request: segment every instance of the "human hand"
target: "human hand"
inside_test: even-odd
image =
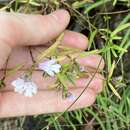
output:
[[[44,16],[38,15],[26,15],[22,14],[2,13],[0,15],[0,45],[1,43],[0,50],[0,67],[1,69],[0,73],[0,77],[2,77],[5,69],[10,69],[14,67],[18,64],[26,63],[26,65],[19,71],[16,74],[9,77],[6,77],[5,81],[6,87],[1,89],[0,96],[0,117],[9,117],[25,115],[30,115],[47,113],[60,112],[64,111],[72,102],[67,99],[62,99],[61,94],[53,90],[48,90],[48,85],[53,84],[56,78],[44,78],[40,75],[43,72],[35,71],[32,76],[33,81],[38,85],[39,89],[38,93],[34,97],[30,98],[25,97],[14,92],[11,83],[13,80],[20,76],[20,74],[30,67],[33,62],[40,51],[47,48],[49,41],[55,38],[64,31],[69,22],[70,17],[67,11],[63,10],[59,10],[49,15]],[[89,86],[76,103],[72,106],[70,110],[72,110],[89,106],[93,104],[95,100],[97,93],[101,92],[103,85],[103,76],[97,73],[95,77],[91,82]],[[88,42],[86,37],[82,34],[66,30],[62,43],[63,45],[84,50],[87,48]],[[86,67],[86,70],[92,73],[96,70],[100,61],[101,56],[97,55],[91,55],[84,58],[79,58],[78,61],[81,65]],[[72,86],[68,86],[71,92],[78,97],[78,96],[90,80],[92,76],[90,75],[89,77],[85,77],[80,79],[77,79],[76,83],[76,87]],[[102,70],[104,66],[104,62],[103,59],[98,69]],[[7,66],[3,64],[5,64],[8,56],[10,57],[8,61]],[[26,47],[31,46],[33,47]]]

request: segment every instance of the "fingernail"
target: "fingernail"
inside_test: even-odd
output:
[[[53,16],[55,20],[61,23],[64,23],[65,21],[69,23],[70,19],[70,16],[68,11],[64,10],[58,10],[50,14],[51,15]]]

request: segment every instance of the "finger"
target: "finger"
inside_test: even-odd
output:
[[[77,62],[82,66],[86,68],[84,69],[88,72],[95,72],[96,69],[98,69],[97,72],[100,72],[102,69],[103,71],[103,69],[105,65],[104,58],[103,60],[102,56],[95,54],[93,54],[88,56],[82,57],[78,56],[78,54],[76,54],[77,56],[76,61]],[[44,48],[40,47],[34,47],[36,48],[32,48],[32,52],[34,59],[35,60],[36,60],[38,55],[43,51],[46,49],[43,47]],[[70,60],[69,59],[66,55],[66,59],[65,60],[60,62],[62,64],[66,63]]]
[[[99,73],[102,69],[103,71],[103,69],[105,65],[104,59],[102,58],[103,57],[97,54],[94,54],[83,57],[77,56],[80,54],[75,54],[77,55],[76,62],[78,62],[80,65],[85,67],[86,71],[92,72],[96,72],[95,71],[98,67],[98,71]],[[35,60],[36,60],[38,55],[47,48],[42,47],[44,48],[40,47],[34,47],[36,48],[32,48],[32,53]],[[66,59],[62,62],[60,63],[65,63],[69,61],[68,57],[66,55]]]
[[[96,92],[94,93],[99,93],[103,90],[104,82],[105,81],[103,76],[102,75],[97,73],[98,74],[91,73],[93,74],[88,75],[88,77],[81,78],[77,79],[75,85],[76,83],[76,86],[74,85],[71,83],[70,82],[68,86],[71,88],[75,88],[77,86],[78,87],[83,88],[87,87],[92,89]]]
[[[37,56],[47,48],[43,47],[37,47],[29,49],[30,48],[24,47],[18,47],[14,49],[13,50],[10,56],[9,57],[7,65],[7,69],[11,69],[15,67],[17,65],[23,64],[22,70],[23,69],[27,69],[33,64],[33,60],[37,61]],[[86,71],[89,72],[95,72],[95,71],[98,67],[98,72],[102,70],[104,67],[104,61],[100,55],[90,55],[88,56],[87,56],[83,58],[78,58],[77,61],[81,66],[84,66]],[[5,66],[3,66],[2,69],[5,69]],[[17,60],[17,64],[16,62]]]
[[[88,40],[86,36],[80,33],[75,32],[67,30],[65,32],[64,40],[63,38],[62,44],[69,47],[76,48],[83,50],[87,49],[88,45]]]
[[[32,56],[36,54],[33,54],[34,53],[38,54],[36,55],[38,56],[40,52],[47,48],[42,47],[44,46],[38,46],[40,47],[35,48],[37,47],[33,47],[27,48],[29,47],[18,47],[14,48],[12,52],[9,57],[8,62],[8,64],[7,68],[10,69],[16,66],[16,62],[14,61],[17,61],[17,64],[24,64],[23,69],[26,69],[30,67],[32,63],[32,59],[31,54],[32,53]],[[83,50],[87,48],[88,43],[87,41],[87,37],[79,33],[70,31],[65,31],[65,34],[63,39],[61,43],[62,44],[65,46],[71,47],[74,48],[83,49]],[[6,67],[4,66],[1,68],[3,69]]]
[[[74,101],[67,98],[65,99],[62,98],[61,93],[54,91],[39,91],[38,94],[31,98],[28,98],[21,95],[17,94],[13,92],[2,92],[0,96],[0,117],[10,117],[28,115],[34,115],[46,113],[61,112],[65,111],[73,102]],[[69,110],[72,110],[85,107],[92,105],[95,100],[96,95],[92,89],[88,88],[76,102]],[[70,91],[75,97],[76,98],[79,96],[83,89],[79,88],[77,89],[71,89]]]
[[[72,31],[67,30],[64,32],[64,36],[62,42],[61,40],[61,44],[65,46],[79,49],[83,50],[87,49],[88,45],[88,40],[86,36],[80,33]],[[53,44],[53,42],[50,42],[44,45],[47,46],[47,47]]]
[[[94,54],[91,55],[83,57],[80,57],[75,60],[81,65],[85,67],[86,71],[90,71],[91,72],[96,70],[97,68],[99,72],[100,71],[103,70],[103,69],[105,65],[104,61],[102,57],[102,56]]]
[[[69,87],[67,88],[85,88],[86,86],[92,89],[97,93],[101,92],[103,88],[103,84],[104,80],[103,76],[99,74],[96,74],[93,78],[93,74],[89,75],[87,76],[89,77],[87,77],[76,79],[75,84],[74,86],[72,83],[68,82],[65,84]],[[37,85],[39,90],[50,90],[55,89],[56,91],[55,85],[57,80],[55,79],[57,78],[47,77],[42,77],[42,73],[44,72],[38,71],[34,71],[32,77],[33,83],[34,81]],[[7,77],[6,77],[5,81],[6,87],[0,90],[3,91],[14,91],[13,89],[13,85],[12,87],[11,82],[19,77],[21,77],[22,74],[23,76],[24,71],[18,71],[17,73],[11,76]]]
[[[90,55],[83,57],[78,56],[78,54],[75,55],[77,55],[76,62],[78,62],[82,67],[83,65],[86,69],[86,71],[89,71],[90,69],[90,72],[95,72],[95,68],[96,70],[98,67],[98,71],[104,70],[103,69],[105,65],[104,58],[103,60],[102,56],[95,54]],[[36,60],[38,55],[47,48],[41,47],[36,47],[34,48],[33,46],[32,51],[32,53],[35,60]],[[65,63],[69,61],[68,57],[66,55],[66,59],[62,62],[60,63]]]
[[[41,15],[29,15],[13,13],[4,13],[4,11],[2,15],[0,15],[0,29],[1,27],[0,35],[0,39],[2,39],[6,40],[8,45],[14,46],[19,45],[37,45],[46,43],[51,40],[57,37],[60,33],[64,31],[64,30],[68,24],[70,19],[70,17],[69,13],[65,10],[58,10],[48,15],[43,16]]]
[[[0,34],[0,41],[1,45],[0,56],[1,56],[0,61],[0,68],[1,68],[7,59],[11,51],[11,47],[18,45],[35,45],[42,44],[56,37],[65,29],[69,22],[70,18],[69,14],[67,11],[63,10],[58,10],[49,15],[44,16],[40,15],[29,15],[12,13],[8,13],[2,12],[0,16],[0,29],[1,27]]]
[[[17,48],[13,48],[11,53],[8,58],[8,60],[3,66],[1,69],[1,70],[5,69],[9,70],[7,69],[12,69],[16,67],[18,65],[23,65],[21,69],[20,67],[21,70],[25,69],[23,70],[30,68],[33,63],[32,57],[31,54],[31,49],[28,47],[15,47]]]

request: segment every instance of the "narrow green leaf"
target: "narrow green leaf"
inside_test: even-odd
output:
[[[114,71],[115,65],[115,61],[113,61],[111,68],[109,72],[108,76],[109,80],[112,76]]]
[[[97,54],[101,53],[101,51],[97,49],[96,50],[88,51],[84,51],[80,53],[80,57],[83,57],[88,56],[92,54]]]
[[[130,23],[125,23],[127,24],[124,24],[120,26],[117,27],[111,34],[111,38],[112,38],[119,32],[129,27],[130,27]]]
[[[121,96],[119,94],[110,82],[108,84],[111,89],[116,96],[121,100]]]
[[[97,33],[97,30],[95,30],[90,34],[89,43],[88,50],[90,50],[92,44]]]
[[[84,12],[84,14],[86,14],[93,9],[98,7],[99,6],[100,6],[110,1],[111,0],[102,0],[100,1],[99,1],[95,3],[94,3],[87,8],[86,9]]]
[[[6,76],[10,76],[14,74],[20,69],[23,67],[23,64],[18,64],[20,65],[17,65],[12,69],[8,71],[6,71]]]
[[[57,47],[61,42],[62,38],[63,40],[64,33],[62,33],[58,38],[54,44],[46,50],[44,51],[38,56],[36,61],[39,62],[44,58],[50,54],[50,53],[54,52]]]
[[[118,45],[113,44],[111,48],[119,51],[127,52],[127,50],[125,48],[121,47]]]

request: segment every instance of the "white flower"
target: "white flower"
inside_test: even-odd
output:
[[[39,64],[38,68],[41,70],[45,71],[47,74],[53,77],[55,74],[55,73],[59,73],[60,71],[61,65],[56,63],[56,60],[54,59],[50,60],[49,60]]]
[[[67,98],[70,100],[68,101],[75,101],[76,100],[76,96],[75,95],[70,93],[70,96],[69,94]]]
[[[26,81],[25,79],[19,78],[13,81],[11,82],[13,83],[11,83],[14,88],[14,91],[19,93],[22,94],[23,94],[28,97],[31,97],[37,93],[37,85],[33,82],[30,80]]]
[[[85,71],[85,67],[84,66],[80,66],[80,71],[83,72]]]
[[[37,93],[37,87],[35,83],[31,82],[26,82],[24,87],[26,88],[25,92],[24,93],[25,96],[31,97],[35,94]]]

